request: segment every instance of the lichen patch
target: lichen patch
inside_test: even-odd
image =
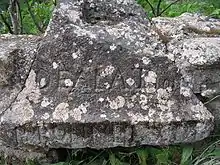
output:
[[[73,52],[72,54],[72,58],[75,59],[79,58],[81,55],[81,53],[79,49],[77,52]]]
[[[157,74],[153,71],[149,71],[148,74],[144,79],[147,85],[147,83],[156,83],[157,78]]]
[[[110,46],[110,50],[114,51],[114,50],[118,47],[114,44]]]
[[[46,78],[41,78],[40,83],[40,88],[41,88],[45,87],[47,83],[46,82]]]
[[[76,108],[75,108],[70,112],[70,116],[72,117],[77,121],[81,121],[82,117],[83,114],[87,113],[87,108],[89,107],[89,103],[86,102],[82,104]]]
[[[36,75],[34,71],[32,69],[27,79],[25,84],[25,88],[19,93],[17,98],[16,100],[11,106],[8,110],[6,110],[4,114],[1,118],[1,122],[8,121],[6,122],[10,121],[12,123],[19,124],[23,124],[26,122],[31,120],[34,116],[34,111],[32,106],[31,103],[35,103],[35,104],[39,103],[39,102],[41,95],[40,90],[36,82]]]
[[[34,115],[34,111],[30,103],[27,99],[22,99],[24,100],[20,100],[20,101],[13,104],[12,108],[11,108],[5,112],[5,114],[1,117],[1,121],[2,123],[6,122],[10,122],[16,124],[21,124],[21,125],[31,120]]]
[[[205,97],[211,96],[216,93],[216,90],[214,89],[205,89],[207,90],[203,90],[201,93],[202,96],[207,96]]]
[[[108,97],[107,99],[109,103],[110,108],[116,110],[120,108],[124,107],[125,103],[125,98],[121,96],[117,96],[116,99],[112,100],[111,101]]]
[[[69,118],[69,104],[67,103],[60,103],[55,109],[55,110],[52,115],[54,120],[65,121]]]
[[[50,106],[49,105],[53,102],[49,100],[49,98],[44,97],[42,103],[41,101],[41,106],[44,107]]]
[[[181,94],[186,97],[190,97],[191,95],[191,89],[186,87],[181,87],[180,90],[180,94]]]
[[[49,113],[44,113],[46,114],[43,114],[41,118],[42,120],[46,120],[50,118],[50,117]]]
[[[129,86],[133,86],[135,82],[134,79],[130,78],[129,77],[126,81],[126,82]]]
[[[142,109],[147,110],[149,108],[148,103],[148,97],[146,95],[142,94],[140,96],[140,104]]]
[[[140,113],[136,113],[130,112],[128,114],[129,118],[130,116],[131,124],[138,124],[140,122],[145,121],[149,121],[149,118],[146,114],[144,117],[144,115]]]
[[[55,62],[52,63],[53,69],[57,69],[59,65]]]
[[[112,75],[115,70],[115,68],[111,65],[107,66],[101,73],[101,76],[104,77],[109,76],[107,75]]]
[[[66,87],[72,87],[73,85],[73,83],[71,79],[65,79],[64,82]]]
[[[149,58],[145,57],[143,57],[142,60],[143,64],[148,65],[151,61]]]
[[[171,96],[172,89],[171,87],[167,87],[166,89],[159,88],[157,91],[157,98],[158,102],[157,107],[161,109],[162,111],[166,111],[171,110],[171,107],[176,103],[172,100],[170,100],[170,96]]]
[[[19,94],[17,99],[19,100],[28,99],[30,101],[35,102],[33,103],[38,103],[41,95],[39,87],[36,82],[36,74],[32,69],[27,80],[25,84],[25,87],[23,91]]]

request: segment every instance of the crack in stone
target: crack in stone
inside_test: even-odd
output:
[[[27,75],[24,81],[24,83],[19,91],[15,97],[11,102],[5,109],[5,110],[2,111],[0,115],[1,116],[3,116],[6,111],[11,108],[12,104],[15,103],[19,95],[24,89],[26,87],[25,83],[26,84],[27,79],[28,79],[34,63],[36,60],[36,51],[33,58],[33,61],[31,62],[30,67],[28,71]]]

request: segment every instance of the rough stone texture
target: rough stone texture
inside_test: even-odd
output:
[[[18,94],[22,89],[29,73],[29,71],[33,62],[34,58],[34,53],[36,52],[37,42],[39,42],[39,37],[31,36],[17,36],[3,35],[1,36],[0,37],[0,92],[0,113],[2,114],[6,109],[10,107],[11,104]]]
[[[17,98],[19,94],[25,87],[26,80],[28,77],[31,68],[35,58],[37,46],[41,39],[41,37],[33,36],[25,36],[1,35],[0,38],[0,114],[2,115],[10,108],[12,104]],[[23,151],[20,149],[12,148],[1,139],[0,144],[0,153],[10,156],[14,156],[20,159],[33,158],[38,158],[42,157],[41,154],[34,152],[30,153]],[[3,132],[7,130],[2,130],[1,134],[10,134],[10,132]],[[16,112],[20,115],[20,109]],[[10,114],[13,115],[15,114]]]
[[[203,16],[186,13],[176,18],[156,18],[153,20],[156,25],[163,33],[170,38],[170,42],[168,44],[168,57],[174,61],[180,69],[184,79],[188,85],[214,116],[218,127],[220,119],[220,110],[219,112],[220,104],[220,41],[220,20],[210,18]]]
[[[24,42],[33,43],[29,46],[21,40],[4,41],[3,45],[7,42],[19,44],[21,41],[23,53],[20,53],[26,63],[15,62],[11,64],[12,58],[19,59],[19,55],[10,54],[8,48],[4,50],[0,60],[3,64],[0,70],[3,78],[0,83],[1,104],[0,139],[2,146],[8,147],[12,156],[16,152],[12,149],[17,149],[24,153],[30,151],[35,154],[39,153],[41,157],[46,157],[45,153],[54,148],[105,148],[121,146],[126,147],[141,145],[165,145],[198,141],[208,136],[213,129],[213,116],[197,97],[213,93],[209,91],[209,84],[203,84],[211,78],[216,79],[215,71],[200,72],[204,69],[214,67],[219,55],[219,37],[209,37],[207,33],[203,31],[199,34],[179,29],[179,24],[184,24],[184,20],[192,19],[195,25],[200,24],[199,28],[213,23],[216,29],[220,26],[216,20],[200,22],[187,15],[175,19],[159,18],[155,19],[156,26],[150,24],[141,8],[132,0],[92,0],[78,1],[62,0],[54,12],[52,20],[35,54],[36,44],[36,39],[28,39]],[[164,37],[170,39],[164,42]],[[203,89],[203,93],[199,90],[205,85]],[[194,29],[200,30],[196,25]]]

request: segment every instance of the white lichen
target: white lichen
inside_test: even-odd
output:
[[[12,104],[10,109],[7,110],[1,118],[1,122],[8,121],[9,121],[12,123],[21,124],[21,125],[31,120],[34,116],[34,111],[32,106],[31,103],[35,103],[35,104],[39,103],[40,97],[41,95],[40,90],[36,82],[36,74],[32,69],[26,81],[25,86],[25,87],[19,94],[17,98],[13,104]]]
[[[149,58],[145,57],[143,57],[142,60],[143,64],[148,65],[151,61]]]
[[[116,99],[112,100],[111,101],[108,97],[107,99],[109,103],[110,108],[116,110],[120,108],[124,107],[125,103],[125,98],[121,96],[117,96]]]
[[[139,68],[139,64],[137,63],[138,64],[134,64],[135,69],[136,68]]]
[[[140,122],[144,122],[142,121],[148,122],[149,121],[149,117],[146,115],[142,115],[144,114],[138,113],[128,112],[128,116],[130,117],[131,123],[132,124],[138,124]]]
[[[107,116],[105,114],[101,114],[100,117],[102,118],[106,118]]]
[[[53,62],[52,66],[53,64],[53,69],[57,69],[59,65],[55,62]]]
[[[34,115],[34,111],[30,103],[27,99],[22,99],[24,100],[20,100],[19,103],[17,102],[13,104],[12,108],[11,108],[5,112],[5,113],[1,118],[1,122],[8,122],[10,121],[12,123],[21,124],[21,125],[31,120]]]
[[[130,102],[132,103],[128,102],[127,105],[127,106],[129,109],[134,107],[135,106],[134,103]]]
[[[55,109],[55,110],[52,115],[54,120],[65,121],[69,118],[69,104],[67,103],[60,103]]]
[[[180,90],[180,94],[181,94],[186,97],[190,97],[191,95],[191,89],[186,87],[181,87]]]
[[[105,99],[103,98],[99,98],[99,100],[98,101],[102,103]]]
[[[142,109],[147,110],[149,108],[148,103],[148,97],[146,95],[142,94],[140,96],[140,104]]]
[[[111,65],[107,66],[101,73],[101,76],[104,77],[109,76],[107,75],[112,75],[115,70],[115,68]]]
[[[130,78],[129,77],[126,81],[126,82],[129,86],[133,86],[135,82],[134,79]]]
[[[156,83],[157,78],[157,74],[155,72],[151,71],[149,71],[148,74],[144,79],[146,84],[149,83]]]
[[[109,89],[110,88],[110,84],[107,82],[104,83],[106,89]]]
[[[64,82],[66,87],[72,87],[73,85],[73,84],[72,80],[68,79],[64,79],[66,80]]]
[[[75,59],[79,58],[81,55],[81,53],[79,49],[77,52],[73,52],[72,54],[72,58]]]
[[[159,88],[157,91],[157,98],[158,102],[157,107],[161,109],[163,111],[170,111],[172,106],[176,103],[172,100],[169,100],[172,98],[170,98],[172,90],[172,88],[171,87],[167,87],[166,89]]]
[[[114,50],[118,47],[114,44],[110,46],[110,50],[114,51]]]
[[[89,103],[86,102],[80,105],[76,108],[75,108],[70,112],[70,116],[72,117],[77,121],[81,121],[82,117],[83,114],[87,113],[87,108],[89,107]]]
[[[44,97],[42,103],[41,101],[41,106],[44,107],[45,107],[49,106],[52,102],[51,100],[50,102],[48,98]]]
[[[70,21],[75,22],[78,20],[82,20],[80,18],[81,15],[80,12],[73,10],[68,10],[68,14],[67,14],[70,20]]]
[[[42,115],[41,119],[44,120],[48,120],[50,117],[49,113],[46,113]]]
[[[216,90],[212,89],[206,89],[208,90],[203,90],[201,93],[202,96],[207,96],[205,97],[210,96],[211,96],[216,93]]]
[[[42,78],[40,81],[40,84],[39,84],[41,88],[45,87],[47,83],[46,82],[46,78]]]

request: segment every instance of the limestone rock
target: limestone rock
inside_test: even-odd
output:
[[[155,18],[154,22],[159,29],[171,39],[168,45],[168,57],[173,60],[181,71],[184,79],[188,85],[192,90],[204,104],[208,109],[214,116],[217,123],[219,123],[220,119],[219,115],[220,113],[219,109],[220,105],[219,94],[220,96],[220,88],[219,84],[220,80],[219,74],[220,60],[220,20],[214,19],[204,16],[193,14],[186,13],[176,18]]]
[[[204,16],[196,14],[185,13],[181,15],[182,16],[172,18],[162,17],[153,18],[153,22],[159,30],[160,29],[167,37],[168,35],[170,39],[171,37],[171,42],[169,43],[170,47],[175,42],[183,40],[181,39],[186,39],[200,37],[210,37],[219,36],[220,34],[220,21],[217,19],[213,19],[206,16]]]
[[[158,31],[152,28],[143,11],[134,0],[83,0],[79,1],[61,0],[54,14],[46,33],[35,53],[30,56],[24,53],[27,63],[21,67],[24,71],[18,69],[19,73],[12,86],[14,88],[18,85],[18,90],[14,93],[10,88],[9,95],[16,93],[15,97],[7,102],[1,102],[2,109],[0,127],[0,140],[2,145],[26,151],[36,151],[45,153],[54,148],[105,148],[121,146],[126,147],[141,145],[164,145],[193,142],[206,138],[213,129],[213,116],[196,96],[192,86],[192,77],[188,81],[187,77],[190,73],[187,69],[192,67],[189,57],[191,51],[198,65],[205,66],[209,61],[199,59],[198,55],[204,54],[208,51],[196,52],[197,48],[192,42],[196,41],[198,45],[203,41],[194,39],[184,40],[180,37],[181,41],[171,39],[177,48],[177,54],[169,44],[164,44]],[[215,61],[216,55],[219,50],[216,46],[217,38],[209,39],[213,42],[207,43],[204,41],[213,53],[210,57]],[[6,77],[6,81],[2,82],[5,86],[10,85],[11,70],[2,70],[2,76]],[[4,62],[4,68],[8,67],[13,69],[14,65],[9,62]],[[33,46],[26,50],[34,50],[37,43],[33,42]],[[5,88],[0,88],[1,92],[5,92]],[[185,57],[189,59],[184,61]],[[20,75],[23,75],[23,80]]]
[[[28,76],[29,72],[29,71],[34,60],[34,53],[36,52],[37,42],[39,42],[40,37],[32,36],[19,36],[5,35],[1,35],[0,38],[0,113],[2,114],[3,112],[7,110],[18,94],[22,89]]]

